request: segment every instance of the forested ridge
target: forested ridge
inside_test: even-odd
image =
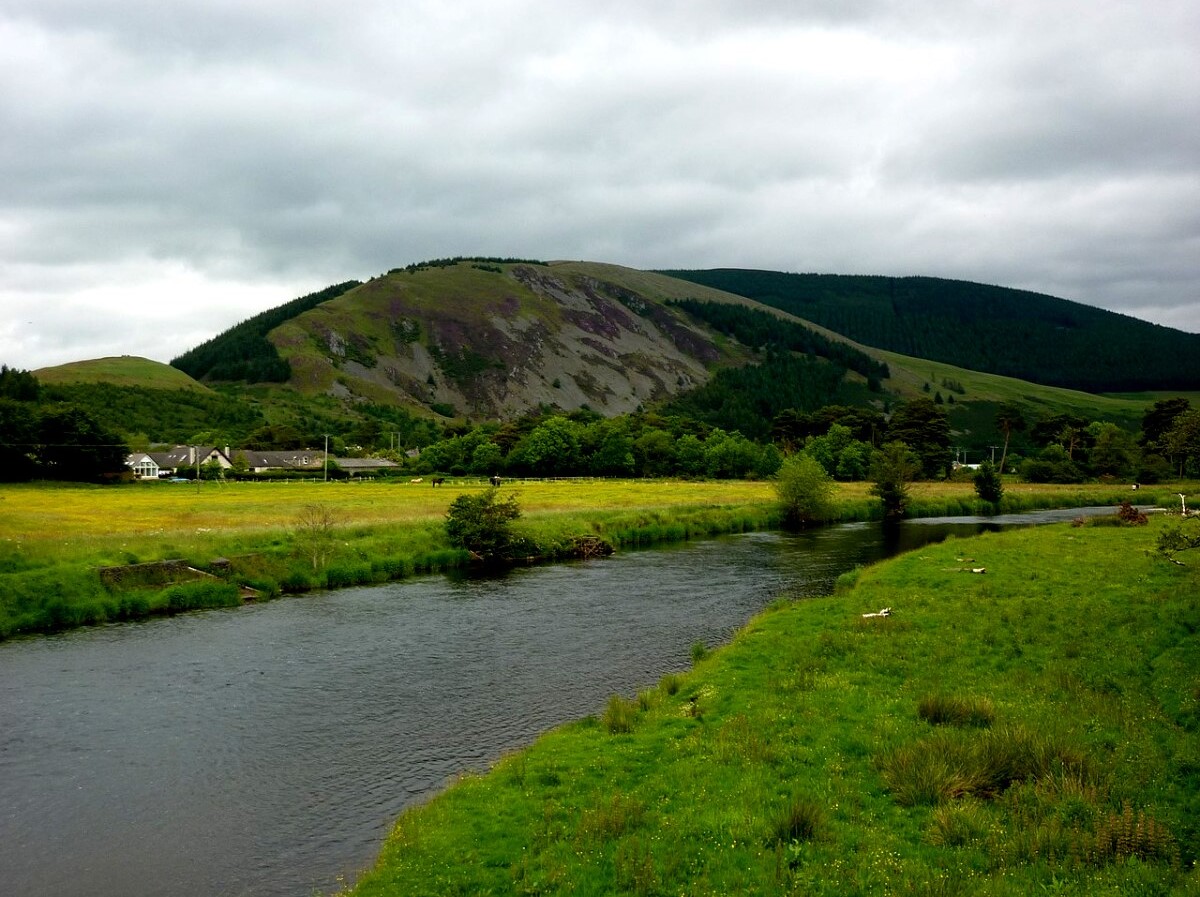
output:
[[[356,280],[350,280],[298,298],[249,318],[171,361],[171,365],[200,381],[286,382],[291,376],[290,364],[278,354],[276,347],[265,338],[272,329],[326,301],[336,298],[362,284]]]
[[[940,278],[807,274],[738,269],[662,271],[670,276],[747,297],[819,324],[865,345],[1038,383],[1093,392],[1200,389],[1200,337],[1082,304],[1037,293]]]

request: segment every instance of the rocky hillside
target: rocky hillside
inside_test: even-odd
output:
[[[289,385],[306,393],[327,393],[344,399],[426,406],[447,415],[505,418],[544,404],[571,410],[585,405],[604,415],[619,414],[705,383],[715,367],[744,359],[746,352],[664,303],[672,299],[728,295],[659,275],[595,263],[500,263],[464,261],[453,264],[394,270],[300,314],[269,332],[268,338],[292,369]]]

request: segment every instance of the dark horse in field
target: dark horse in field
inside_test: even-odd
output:
[[[445,481],[445,477],[432,477],[432,486],[435,487],[442,485]]]
[[[494,475],[490,478],[490,482],[492,486],[497,487],[501,484],[501,479],[498,475]]]

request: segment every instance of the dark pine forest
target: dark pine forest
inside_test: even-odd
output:
[[[1044,384],[1093,392],[1200,389],[1200,337],[1089,306],[1033,292],[938,278],[803,274],[737,269],[663,271],[668,275],[750,298],[819,324],[868,346]]]

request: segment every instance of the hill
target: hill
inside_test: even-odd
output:
[[[38,369],[32,372],[43,385],[52,386],[70,384],[85,384],[104,383],[118,386],[136,386],[155,389],[209,391],[208,387],[198,382],[186,373],[174,367],[142,357],[123,355],[81,361]]]
[[[1072,411],[1089,419],[1110,419],[1133,431],[1153,396],[1106,397],[1050,386],[871,347],[782,308],[675,277],[600,263],[458,258],[401,267],[365,282],[349,281],[289,302],[238,325],[172,362],[259,408],[269,425],[261,436],[265,445],[286,431],[290,442],[332,432],[360,445],[424,444],[434,420],[509,420],[544,410],[591,411],[607,417],[647,408],[764,439],[774,416],[786,409],[809,411],[826,404],[869,405],[885,412],[894,402],[925,394],[946,405],[958,445],[978,451],[995,441],[994,415],[1001,402],[1017,400],[1032,420]],[[760,271],[767,282],[796,277]]]
[[[605,415],[625,412],[707,381],[711,367],[736,362],[744,355],[664,303],[697,288],[668,278],[610,266],[576,263],[496,262],[489,260],[458,260],[396,269],[278,320],[264,337],[287,368],[286,386],[309,395],[328,394],[350,401],[418,407],[451,416],[509,417],[546,404],[574,410],[585,405]],[[231,332],[205,344],[208,353],[235,356],[240,335]],[[200,375],[215,381],[231,368],[213,362]],[[188,353],[172,363],[188,370],[196,353]]]
[[[1043,294],[969,282],[934,278],[798,274],[742,269],[662,272],[694,283],[744,296],[822,325],[859,342],[885,350],[1048,385],[1092,392],[1200,389],[1200,336]]]

